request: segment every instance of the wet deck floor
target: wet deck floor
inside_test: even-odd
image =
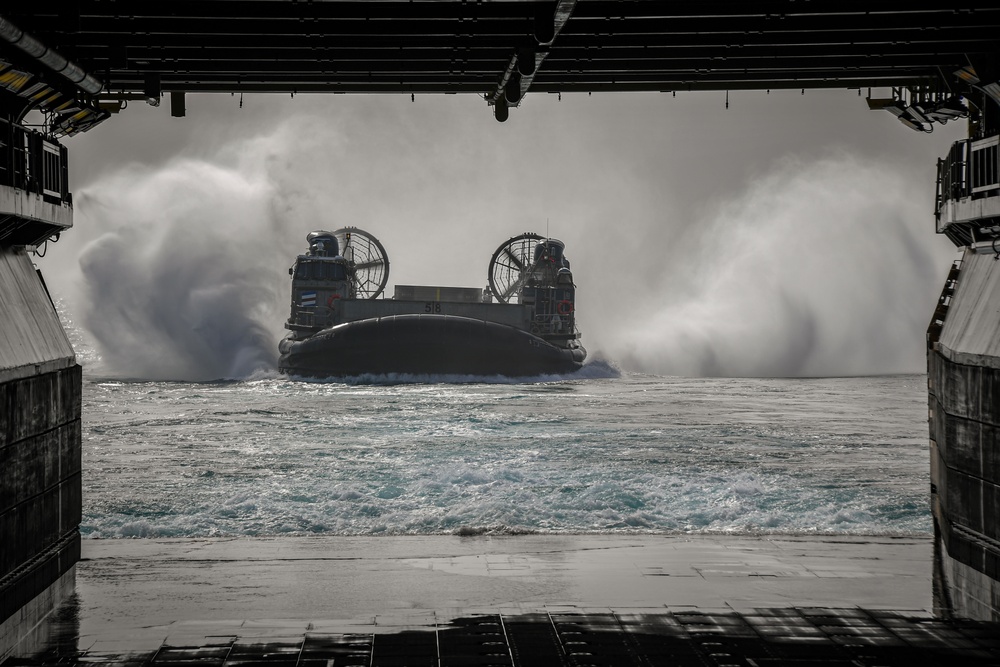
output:
[[[349,665],[758,665],[1000,665],[1000,624],[935,620],[931,612],[931,542],[925,538],[605,536],[435,537],[86,541],[77,573],[77,591],[8,665],[319,665],[326,667]]]

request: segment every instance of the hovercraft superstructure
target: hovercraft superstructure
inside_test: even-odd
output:
[[[382,298],[388,280],[389,262],[384,247],[372,234],[350,226],[333,232],[318,230],[307,235],[308,253],[299,256],[289,272],[292,277],[291,312],[285,326],[290,332],[279,344],[279,370],[288,374],[319,377],[356,376],[366,374],[495,375],[518,377],[568,373],[580,368],[586,355],[575,319],[575,286],[563,242],[531,233],[513,237],[499,247],[490,260],[488,288],[396,285],[392,299]]]

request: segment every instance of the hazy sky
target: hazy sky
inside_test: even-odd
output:
[[[39,263],[55,293],[94,335],[109,371],[150,378],[240,375],[271,360],[289,305],[288,269],[311,229],[357,225],[377,235],[390,255],[392,284],[485,285],[489,257],[502,240],[524,231],[546,232],[566,242],[578,288],[578,318],[588,350],[629,370],[668,374],[759,375],[818,375],[923,371],[923,332],[955,250],[948,240],[933,233],[935,161],[965,132],[961,123],[938,128],[932,136],[913,132],[884,112],[871,112],[856,91],[742,91],[725,93],[529,95],[502,125],[476,96],[276,96],[239,96],[189,94],[185,119],[137,102],[89,133],[68,140],[77,226]]]

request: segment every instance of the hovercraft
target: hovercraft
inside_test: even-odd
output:
[[[490,260],[487,288],[476,288],[412,285],[396,285],[392,298],[383,298],[389,275],[389,259],[383,246],[372,234],[349,226],[333,232],[318,230],[307,235],[308,254],[299,255],[289,271],[292,278],[291,311],[285,327],[290,333],[279,343],[279,372],[314,377],[346,377],[370,374],[458,375],[525,377],[578,371],[586,356],[575,321],[575,285],[563,242],[531,233],[521,234],[500,245]]]

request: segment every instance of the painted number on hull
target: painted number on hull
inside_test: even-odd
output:
[[[441,313],[441,306],[440,302],[425,302],[425,313]]]

